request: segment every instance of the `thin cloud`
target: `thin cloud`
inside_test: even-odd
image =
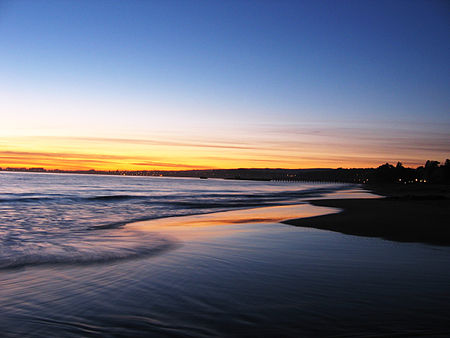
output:
[[[81,137],[71,137],[49,136],[38,136],[34,137],[43,139],[47,138],[63,140],[69,140],[85,142],[94,142],[131,144],[142,145],[166,146],[183,147],[209,148],[228,149],[254,149],[254,146],[241,144],[231,143],[220,144],[220,143],[187,142],[179,141],[162,140],[144,139],[114,138]]]
[[[182,168],[201,169],[214,169],[214,167],[210,166],[193,165],[183,164],[172,163],[162,162],[148,161],[146,162],[142,162],[132,163],[133,165],[144,166],[149,166],[177,168]]]

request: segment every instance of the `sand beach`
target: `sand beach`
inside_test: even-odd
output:
[[[449,187],[444,185],[430,185],[426,186],[412,185],[406,186],[400,185],[368,186],[372,192],[382,195],[384,197],[377,199],[337,199],[315,200],[309,201],[311,205],[338,208],[343,211],[339,213],[283,221],[285,224],[335,231],[347,234],[374,237],[380,237],[386,239],[405,242],[418,242],[442,245],[450,245],[450,210]]]

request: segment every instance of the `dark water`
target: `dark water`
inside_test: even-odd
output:
[[[160,252],[177,245],[170,240],[154,233],[137,233],[125,230],[120,226],[135,221],[156,218],[204,213],[222,210],[297,203],[306,198],[317,197],[330,192],[350,188],[345,185],[335,185],[293,184],[270,182],[260,183],[256,182],[165,178],[50,174],[12,173],[0,173],[0,269],[28,265],[51,263],[85,263],[136,257]]]
[[[76,176],[0,174],[2,182],[1,225],[3,267],[0,271],[0,336],[75,337],[84,336],[137,337],[365,337],[449,336],[450,332],[450,249],[446,247],[392,242],[379,239],[358,237],[276,223],[234,224],[196,227],[180,226],[166,227],[149,225],[144,231],[137,226],[116,227],[132,215],[136,219],[224,210],[227,199],[235,202],[233,208],[253,204],[290,204],[310,195],[316,195],[342,187],[247,182]],[[22,202],[10,194],[32,194],[35,200]],[[189,208],[185,205],[203,204],[203,208]],[[264,214],[264,209],[254,210],[255,215]],[[104,198],[104,196],[123,195],[119,198]]]

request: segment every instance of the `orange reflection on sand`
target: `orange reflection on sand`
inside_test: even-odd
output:
[[[237,228],[230,225],[250,223],[278,223],[284,220],[298,218],[311,217],[326,214],[339,212],[339,209],[313,206],[309,204],[302,204],[300,205],[294,205],[256,208],[189,216],[172,217],[133,223],[125,226],[130,229],[145,231],[153,231],[167,233],[183,240],[208,237],[227,236],[239,231],[246,231],[245,226]]]

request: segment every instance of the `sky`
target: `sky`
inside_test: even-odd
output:
[[[443,161],[450,156],[450,3],[446,1],[360,1],[200,1],[0,0],[0,161],[0,167],[44,167],[48,169],[159,170],[222,168],[330,168],[371,167],[399,161],[414,168],[429,159]]]

